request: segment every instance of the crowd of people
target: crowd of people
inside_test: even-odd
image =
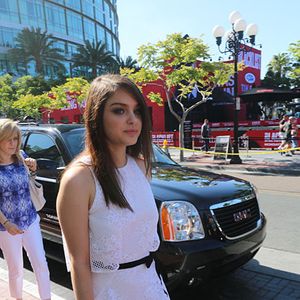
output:
[[[298,136],[298,128],[296,118],[292,116],[284,115],[280,121],[279,124],[279,136],[281,140],[281,143],[278,148],[280,150],[286,150],[283,152],[279,152],[282,154],[286,153],[284,154],[287,156],[291,156],[293,155],[295,150],[294,149],[298,147],[297,134]]]

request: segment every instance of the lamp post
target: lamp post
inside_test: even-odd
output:
[[[240,100],[238,97],[238,60],[240,52],[247,52],[247,45],[255,45],[255,37],[257,33],[257,24],[250,24],[247,26],[245,21],[241,17],[240,13],[234,10],[229,16],[229,20],[232,26],[231,30],[227,31],[226,34],[224,28],[218,25],[213,28],[213,34],[216,40],[220,53],[225,54],[230,53],[230,56],[233,57],[234,63],[234,100],[235,104],[234,115],[234,141],[233,146],[234,154],[229,162],[232,164],[240,164],[243,162],[239,156],[238,129],[238,115],[240,108]],[[222,43],[222,38],[225,34],[225,39],[224,50],[219,49]],[[244,38],[244,33],[245,29],[249,38]]]

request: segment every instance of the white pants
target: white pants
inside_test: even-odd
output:
[[[0,231],[0,244],[5,260],[7,261],[9,278],[9,285],[11,297],[16,298],[22,298],[23,278],[23,255],[22,248],[24,248],[30,261],[36,277],[39,293],[41,299],[51,299],[50,284],[50,279],[48,267],[45,255],[39,223],[40,219],[38,215],[36,219],[23,234],[13,235],[10,234],[6,231]]]

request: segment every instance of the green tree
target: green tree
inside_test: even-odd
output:
[[[290,57],[288,53],[279,53],[278,55],[274,55],[273,57],[267,66],[268,66],[267,72],[263,81],[262,82],[263,85],[275,87],[282,87],[289,88],[291,84],[290,78],[289,77],[289,73],[291,69],[291,61]]]
[[[290,44],[289,49],[289,50],[291,54],[291,59],[292,67],[290,73],[290,75],[292,82],[293,87],[300,87],[300,40],[296,41],[298,42],[292,43]]]
[[[18,35],[16,38],[16,48],[10,49],[8,53],[12,61],[23,64],[26,70],[28,63],[33,61],[35,64],[35,70],[37,74],[45,75],[44,70],[45,65],[49,66],[53,68],[55,67],[64,71],[66,70],[62,62],[64,59],[63,55],[61,54],[62,50],[58,48],[54,47],[54,41],[51,34],[47,34],[47,31],[42,32],[40,28],[35,29],[24,28]]]
[[[69,105],[68,99],[74,99],[80,106],[86,97],[88,89],[90,85],[85,79],[79,78],[68,78],[66,82],[59,86],[52,87],[50,91],[47,91],[42,94],[38,95],[34,95],[29,93],[23,94],[13,103],[13,107],[19,109],[23,115],[29,115],[36,118],[40,118],[43,110],[49,113],[56,109],[60,109],[64,107]]]
[[[147,96],[150,100],[160,105],[163,103],[163,97],[165,97],[170,111],[175,117],[179,124],[179,145],[183,148],[184,135],[183,126],[188,114],[196,107],[207,101],[208,97],[216,86],[225,84],[228,80],[229,76],[234,73],[231,65],[220,62],[205,62],[209,57],[208,46],[200,39],[192,38],[176,33],[167,36],[165,40],[152,44],[142,45],[138,50],[138,62],[141,67],[138,71],[126,68],[121,70],[122,74],[126,75],[132,79],[143,88],[143,84],[147,83],[147,85],[159,86],[163,89],[163,94],[150,92]],[[196,103],[189,105],[186,98],[196,87],[202,98]],[[181,107],[181,113],[176,113],[172,105],[176,102]],[[183,151],[181,151],[180,159],[183,160]],[[175,96],[174,91],[177,86],[178,92]]]
[[[72,56],[72,62],[74,60],[73,67],[81,67],[79,66],[87,67],[91,73],[90,77],[94,78],[102,74],[107,72],[115,63],[112,52],[107,51],[105,44],[100,42],[94,43],[96,42],[85,41],[85,44],[78,46],[77,51],[79,52]]]
[[[3,76],[0,76],[0,117],[6,117],[13,118],[15,117],[15,113],[13,109],[11,107],[14,100],[14,91],[12,83],[12,76],[7,74]]]
[[[19,78],[14,82],[13,86],[15,90],[15,97],[17,100],[20,96],[28,94],[36,95],[40,95],[47,91],[49,91],[51,87],[47,81],[41,76],[37,76],[35,77],[27,75],[28,76],[23,76]]]
[[[128,56],[124,58],[118,57],[116,59],[117,63],[120,69],[121,68],[136,69],[140,68],[138,66],[137,60],[132,58],[131,56]]]

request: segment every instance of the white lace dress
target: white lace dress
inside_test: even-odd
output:
[[[157,251],[160,241],[157,233],[158,213],[149,182],[133,158],[127,155],[127,164],[123,167],[118,169],[120,181],[123,193],[133,209],[132,213],[129,209],[122,209],[114,205],[106,206],[102,190],[100,184],[96,181],[96,190],[94,202],[89,212],[90,246],[90,259],[95,300],[162,300],[169,299],[168,293],[162,280],[156,273],[154,261],[148,269],[145,264],[127,269],[118,270],[119,264],[137,260],[148,255],[150,251]]]

